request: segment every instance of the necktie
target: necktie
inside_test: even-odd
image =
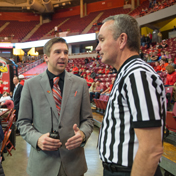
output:
[[[58,83],[59,81],[59,77],[55,77],[54,79],[53,77],[53,87],[52,92],[53,90],[53,96],[56,104],[57,112],[58,110],[58,115],[60,115],[61,105],[61,100],[62,100],[60,87],[59,87]]]

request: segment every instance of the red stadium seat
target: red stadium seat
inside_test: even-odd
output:
[[[171,131],[176,132],[176,104],[175,102],[173,109],[173,111],[167,111],[166,122],[166,126],[167,130],[166,135],[167,137],[169,135],[169,131]]]

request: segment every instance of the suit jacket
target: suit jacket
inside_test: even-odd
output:
[[[19,109],[19,104],[21,96],[21,93],[23,86],[20,84],[19,83],[15,92],[14,99],[14,108],[17,112]]]
[[[21,98],[20,105],[19,117],[17,125],[20,131],[21,136],[31,145],[31,149],[29,158],[28,163],[27,171],[29,175],[34,176],[58,176],[61,160],[67,176],[79,176],[83,174],[87,171],[87,167],[83,147],[79,147],[73,150],[67,150],[65,146],[66,140],[73,136],[74,136],[73,125],[76,123],[80,129],[85,135],[87,140],[91,134],[93,127],[93,122],[92,113],[91,109],[87,84],[85,80],[65,71],[64,85],[63,92],[61,107],[60,118],[58,115],[55,103],[49,81],[47,73],[45,72],[37,76],[26,81],[23,89]],[[53,113],[53,120],[54,130],[57,130],[59,133],[62,146],[58,151],[48,151],[38,150],[37,145],[38,140],[41,135],[51,131],[51,112],[50,107],[52,107]]]

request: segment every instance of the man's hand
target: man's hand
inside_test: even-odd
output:
[[[38,147],[42,150],[49,151],[53,151],[58,150],[58,147],[59,149],[62,145],[62,144],[59,139],[54,139],[50,137],[49,138],[49,133],[45,133],[47,134],[44,134],[39,138],[37,143]]]
[[[73,137],[69,138],[65,144],[66,148],[69,150],[75,149],[76,148],[80,146],[83,141],[84,137],[85,137],[84,133],[80,130],[79,129],[77,126],[77,124],[75,124],[74,123],[73,128],[75,135]]]

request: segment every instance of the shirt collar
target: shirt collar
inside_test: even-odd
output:
[[[49,80],[53,80],[54,77],[58,77],[62,80],[64,80],[65,74],[65,70],[60,74],[59,75],[55,75],[52,73],[47,69],[47,75],[48,73]]]
[[[19,82],[15,87],[17,88],[19,84]]]

